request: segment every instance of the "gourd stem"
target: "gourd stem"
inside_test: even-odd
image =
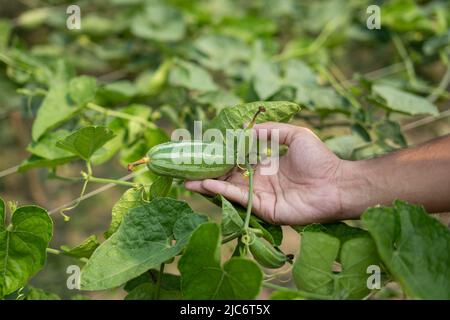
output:
[[[150,161],[150,159],[149,157],[145,157],[129,164],[128,165],[128,171],[133,171],[135,167],[139,165],[146,164]]]
[[[256,120],[259,114],[264,112],[267,110],[262,106],[260,106],[258,110],[253,117],[251,121],[247,127],[247,129],[251,129],[256,124]]]
[[[247,210],[245,219],[244,224],[244,229],[245,233],[248,230],[249,226],[252,208],[253,196],[253,169],[249,163],[245,163],[249,174],[249,182],[248,199]]]
[[[237,233],[236,233],[224,239],[223,239],[221,243],[224,244],[225,244],[235,239],[240,237],[242,234],[243,233],[239,232]]]
[[[160,268],[157,280],[155,294],[154,298],[155,300],[159,300],[160,296],[160,292],[162,279],[164,273],[165,263],[162,263],[160,266]]]

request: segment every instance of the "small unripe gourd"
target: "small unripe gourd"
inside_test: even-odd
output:
[[[287,256],[282,252],[274,247],[268,242],[263,239],[256,236],[257,235],[252,235],[252,238],[249,244],[249,249],[253,256],[256,261],[262,266],[268,268],[279,268],[283,266],[288,260]]]

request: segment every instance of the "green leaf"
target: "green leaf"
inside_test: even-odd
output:
[[[81,275],[81,289],[86,290],[101,290],[116,287],[141,274],[152,268],[158,268],[160,264],[165,262],[179,254],[186,244],[193,230],[200,224],[206,221],[206,217],[196,214],[185,202],[167,198],[158,198],[147,204],[132,209],[124,216],[123,220],[116,233],[98,247],[83,269]]]
[[[79,106],[84,106],[88,102],[92,101],[95,97],[96,92],[97,88],[96,78],[88,76],[82,76],[71,79],[69,85],[69,94],[71,99]]]
[[[135,16],[132,20],[131,27],[131,31],[135,36],[149,40],[164,41],[177,41],[183,39],[185,32],[185,23],[181,12],[175,8],[169,6],[153,3],[147,6],[143,12]]]
[[[203,65],[208,68],[215,70],[222,70],[225,72],[235,64],[243,60],[248,60],[250,57],[250,50],[243,41],[232,37],[221,35],[211,34],[207,34],[198,38],[194,43],[195,48],[202,53],[196,59]]]
[[[108,84],[101,88],[100,87],[99,93],[103,98],[109,101],[116,103],[122,102],[128,100],[132,98],[138,94],[138,90],[136,86],[131,82],[127,80],[119,80],[121,81],[116,81]]]
[[[265,100],[273,95],[281,88],[282,84],[281,79],[279,75],[279,69],[277,65],[269,60],[261,59],[256,59],[252,61],[251,68],[254,89],[258,96],[260,100]]]
[[[429,299],[450,299],[450,230],[434,218],[428,215],[422,206],[413,205],[400,201],[396,201],[393,207],[379,207],[369,208],[362,216],[362,222],[374,239],[381,258],[389,271],[400,284],[408,296],[412,298]]]
[[[328,148],[329,148],[338,156],[343,159],[352,159],[353,154],[355,149],[366,144],[366,142],[359,135],[355,134],[339,136],[337,136],[326,140],[325,142]]]
[[[217,87],[213,80],[211,76],[206,70],[199,66],[195,64],[186,61],[178,60],[174,65],[169,74],[169,83],[174,86],[178,86],[186,88],[191,90],[206,91],[212,91],[217,90]]]
[[[25,300],[61,300],[61,298],[56,294],[48,292],[44,290],[32,287],[29,287],[29,291],[26,295]]]
[[[302,291],[322,295],[326,297],[336,299],[360,299],[368,295],[370,291],[367,287],[367,267],[371,265],[379,265],[379,260],[374,242],[364,230],[350,227],[342,223],[326,225],[313,225],[305,227],[302,232],[300,254],[294,264],[293,271],[293,276],[298,288]],[[342,268],[341,272],[333,272],[332,267],[335,262],[339,262]]]
[[[242,103],[241,99],[232,93],[227,91],[222,90],[212,91],[204,92],[195,97],[199,103],[211,105],[217,112],[221,111],[225,107],[231,106]]]
[[[225,198],[221,195],[222,207],[222,214],[221,229],[223,236],[227,236],[241,231],[243,227],[244,223],[243,219],[241,217],[238,212],[230,202]]]
[[[335,90],[331,88],[307,85],[297,86],[296,97],[296,101],[312,110],[320,111],[325,112],[336,112],[349,113],[350,107],[346,100],[344,98],[337,94]]]
[[[182,300],[181,287],[181,277],[176,275],[165,273],[162,277],[161,281],[159,299],[162,300]],[[142,282],[138,283],[130,290],[129,289],[129,293],[125,298],[125,300],[153,300],[155,295],[156,287],[156,283],[149,276],[145,276]],[[154,274],[155,278],[158,277],[158,273],[156,271]],[[147,275],[148,273],[144,274]]]
[[[220,130],[224,133],[226,129],[243,129],[244,125],[250,122],[260,106],[264,106],[266,108],[266,112],[260,114],[257,119],[257,123],[261,123],[269,121],[280,122],[287,122],[300,110],[300,106],[294,103],[283,101],[271,101],[267,102],[261,101],[248,103],[231,107],[225,108],[211,121],[208,127],[211,128],[216,128]]]
[[[58,141],[56,145],[60,148],[68,151],[74,154],[87,161],[89,161],[92,155],[98,150],[107,142],[113,138],[114,136],[113,132],[108,128],[101,126],[90,126],[79,129],[62,140]]]
[[[63,253],[68,256],[76,258],[89,258],[95,250],[100,244],[100,243],[95,235],[92,235],[86,239],[78,245],[74,247],[70,248],[70,247],[64,245],[60,247]]]
[[[122,221],[125,214],[132,209],[140,206],[146,204],[146,201],[144,201],[145,192],[144,188],[131,188],[126,191],[116,203],[112,209],[112,218],[111,223],[108,229],[104,234],[104,238],[109,238],[112,234],[116,232],[120,225]]]
[[[400,123],[396,122],[386,119],[386,120],[379,123],[375,127],[378,140],[388,144],[397,146],[402,147],[406,147],[407,143],[405,138],[402,133]]]
[[[58,80],[53,80],[47,94],[42,103],[37,113],[32,129],[32,137],[34,141],[36,141],[47,132],[56,127],[70,118],[79,111],[83,106],[75,104],[69,97],[69,85],[63,78]]]
[[[151,200],[159,197],[166,197],[169,192],[172,185],[173,179],[174,178],[163,176],[159,176],[152,184],[150,188],[150,198]]]
[[[418,115],[423,114],[438,115],[439,112],[436,106],[424,98],[411,93],[405,92],[397,88],[385,85],[378,84],[372,86],[372,93],[378,97],[379,102],[383,104],[387,108],[397,112],[405,113],[411,115]]]
[[[0,19],[0,48],[5,48],[7,45],[10,35],[12,28],[10,21],[5,19]]]
[[[65,164],[74,160],[78,158],[75,156],[50,160],[33,155],[27,159],[22,162],[19,167],[18,172],[24,172],[31,169],[45,167],[50,168],[54,168],[61,165]]]
[[[46,259],[46,250],[49,242],[52,236],[53,224],[47,212],[43,209],[36,206],[26,206],[20,207],[13,212],[10,225],[6,227],[5,214],[5,206],[3,200],[0,198],[0,216],[1,220],[0,231],[0,298],[13,292],[26,284],[28,280],[40,270],[44,266]]]
[[[234,257],[229,260],[221,267],[220,254],[220,229],[218,225],[213,223],[205,223],[199,227],[192,235],[188,245],[178,265],[182,279],[182,290],[184,299],[221,299],[225,300],[238,299],[252,299],[256,298],[260,290],[262,279],[262,273],[256,263],[247,259]]]
[[[62,149],[56,147],[56,143],[60,140],[64,139],[71,134],[68,130],[61,129],[45,134],[38,142],[34,141],[30,143],[27,147],[27,151],[39,157],[44,158],[49,160],[53,160],[70,157],[74,157],[72,153]]]
[[[300,86],[317,86],[317,76],[313,70],[305,63],[303,61],[299,60],[292,59],[285,62],[283,66],[284,74],[284,81],[285,85],[294,87],[296,88]]]

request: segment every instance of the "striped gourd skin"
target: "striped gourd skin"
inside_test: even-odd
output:
[[[249,246],[250,251],[257,262],[262,266],[268,268],[279,268],[283,266],[287,261],[287,257],[280,251],[275,248],[269,243],[262,239],[255,236],[252,242]]]
[[[189,180],[198,180],[210,178],[216,178],[224,175],[234,167],[234,163],[228,164],[225,163],[225,146],[220,145],[221,149],[213,150],[214,145],[219,148],[218,144],[213,142],[191,141],[182,141],[180,142],[169,142],[158,145],[150,149],[148,153],[149,161],[147,165],[150,170],[156,174]],[[222,149],[223,152],[217,152]]]

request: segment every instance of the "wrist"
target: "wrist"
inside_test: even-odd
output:
[[[375,190],[377,189],[375,185],[376,176],[371,165],[370,160],[350,161],[342,160],[336,179],[340,205],[339,211],[339,219],[355,219],[359,218],[366,208],[375,204],[372,199],[376,199]]]

